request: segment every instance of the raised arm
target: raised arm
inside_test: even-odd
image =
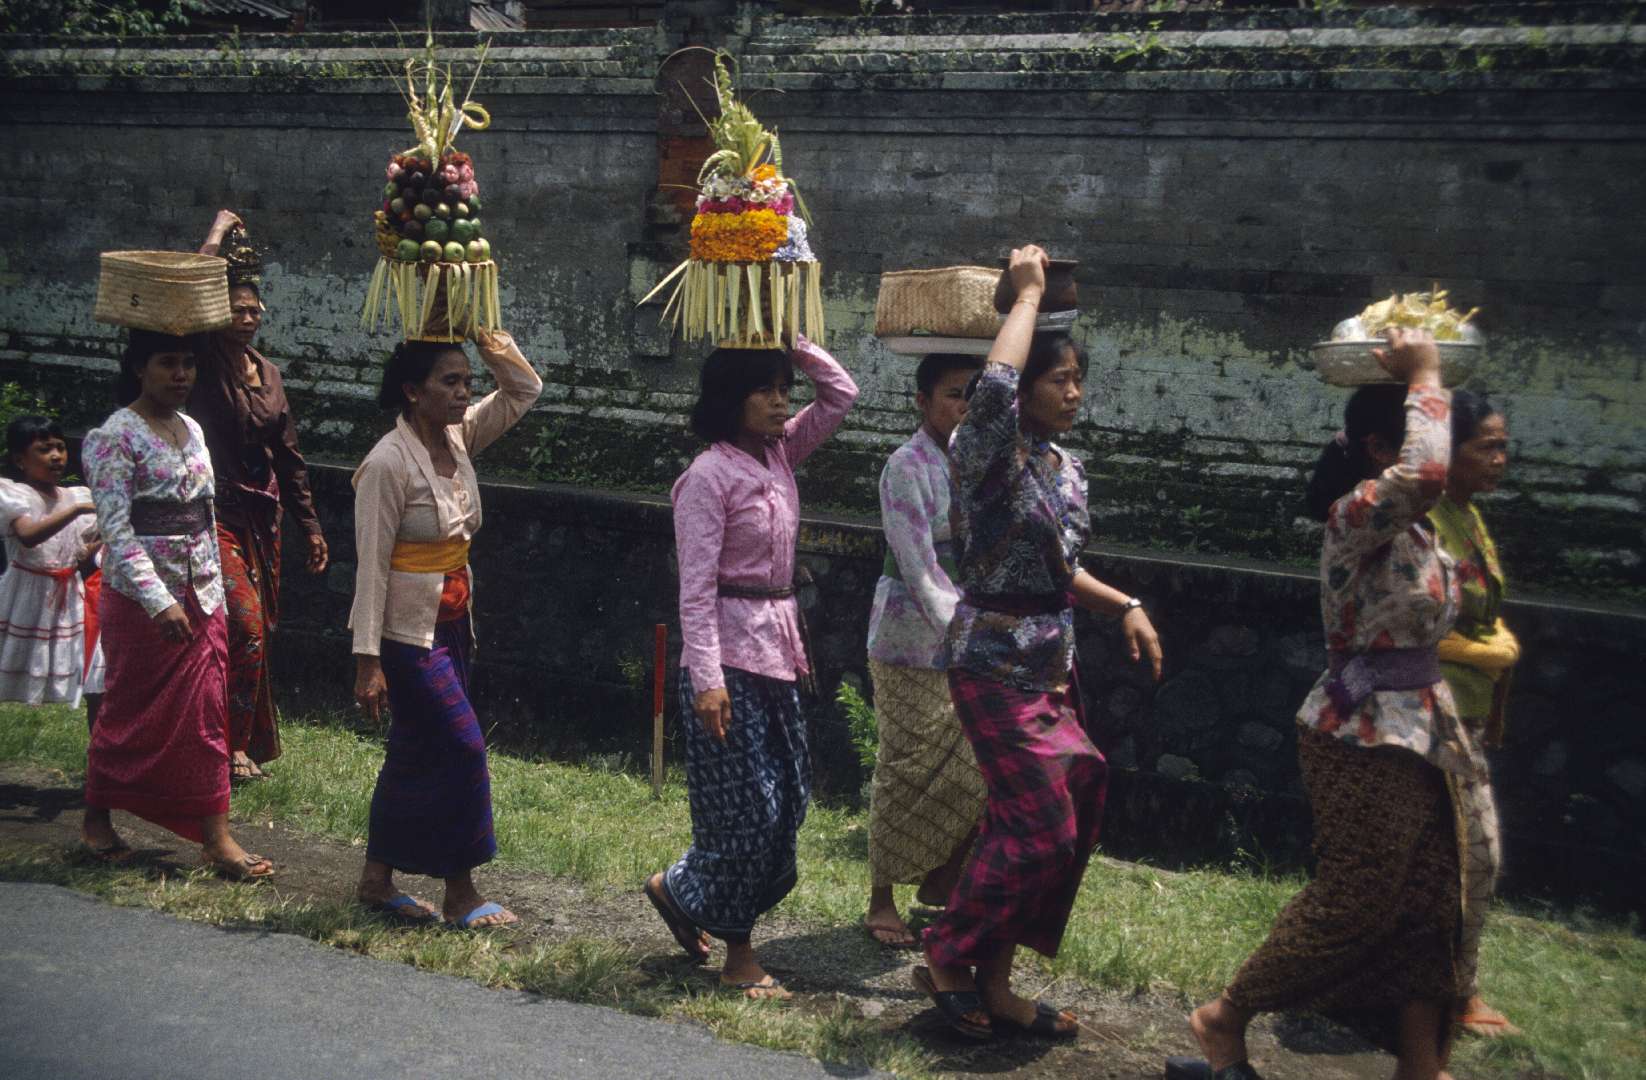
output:
[[[500,332],[482,334],[476,341],[480,357],[495,378],[499,388],[467,409],[463,423],[463,443],[471,457],[487,447],[520,420],[541,395],[544,383],[521,353],[510,335]]]
[[[856,399],[859,389],[848,372],[827,352],[801,335],[797,335],[796,344],[790,355],[792,362],[811,379],[816,389],[815,399],[786,423],[783,439],[790,467],[799,464],[838,428]]]
[[[929,624],[937,630],[946,629],[952,620],[959,595],[957,588],[939,563],[933,538],[937,500],[930,486],[930,472],[914,461],[901,455],[893,455],[882,472],[880,483],[880,504],[884,533],[902,579]]]
[[[1015,300],[987,356],[987,362],[1007,364],[1021,373],[1026,364],[1045,287],[1045,273],[1049,260],[1044,249],[1032,244],[1011,251],[1007,273],[1015,287]]]
[[[129,434],[121,432],[108,433],[98,428],[87,434],[82,449],[83,461],[107,551],[106,564],[122,566],[125,578],[139,591],[137,599],[149,616],[154,617],[179,603],[162,582],[147,551],[139,541],[131,523],[130,513],[135,472],[135,459],[129,444]]]
[[[229,231],[236,226],[243,225],[242,220],[230,210],[223,209],[218,211],[204,241],[197,253],[204,255],[218,255],[223,241]]]
[[[1444,493],[1451,451],[1450,394],[1440,386],[1437,351],[1432,337],[1425,331],[1391,330],[1391,349],[1377,351],[1378,359],[1391,373],[1408,380],[1409,387],[1405,403],[1405,435],[1397,460],[1376,477],[1365,481],[1331,507],[1326,524],[1327,534],[1342,551],[1373,551],[1424,517]]]

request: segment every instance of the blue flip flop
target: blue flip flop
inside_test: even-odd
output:
[[[367,905],[367,910],[411,925],[427,925],[439,921],[439,914],[408,894],[400,893],[386,901]]]
[[[518,919],[503,923],[489,925],[476,928],[473,924],[480,919],[492,915],[506,913],[504,908],[494,902],[487,901],[473,909],[458,920],[452,921],[447,921],[447,926],[456,929],[492,929],[510,925]]]

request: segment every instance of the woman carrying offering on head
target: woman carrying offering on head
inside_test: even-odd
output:
[[[983,364],[980,356],[936,353],[923,358],[916,371],[916,403],[922,422],[913,436],[890,456],[879,481],[881,515],[888,550],[870,614],[868,653],[879,737],[872,787],[869,826],[870,899],[864,924],[877,942],[898,947],[912,947],[916,940],[896,909],[893,884],[916,884],[921,903],[944,904],[969,850],[986,799],[983,778],[954,711],[943,664],[944,638],[959,597],[951,539],[949,439],[966,410],[965,388]]]
[[[354,475],[357,573],[351,618],[356,663],[355,700],[376,720],[387,703],[391,715],[385,757],[371,802],[366,859],[356,895],[366,906],[409,922],[431,922],[439,916],[429,904],[398,891],[391,876],[396,871],[444,878],[443,916],[448,924],[468,929],[517,923],[515,914],[481,897],[472,879],[472,869],[496,854],[485,740],[467,693],[473,644],[468,551],[482,520],[479,484],[471,460],[519,421],[541,394],[543,383],[507,333],[481,333],[476,343],[499,389],[472,404],[470,360],[462,345],[410,340],[396,347],[385,372],[378,403],[396,414],[394,429],[377,442]]]
[[[1015,995],[1009,987],[1013,958],[1019,944],[1055,956],[1100,826],[1106,788],[1107,766],[1085,730],[1076,675],[1072,607],[1120,617],[1131,658],[1147,658],[1158,680],[1162,662],[1158,638],[1140,601],[1094,579],[1077,561],[1090,533],[1085,475],[1079,461],[1050,440],[1075,425],[1082,396],[1087,357],[1067,335],[1033,333],[1045,282],[1046,253],[1033,245],[1012,252],[1008,271],[1016,296],[950,446],[961,597],[947,634],[947,675],[954,706],[983,773],[988,799],[977,842],[942,915],[923,935],[928,967],[915,968],[915,984],[930,994],[951,1026],[968,1037],[987,1038],[995,1026],[1056,1037],[1072,1037],[1079,1025],[1071,1013]]]
[[[81,697],[86,660],[85,596],[78,569],[98,548],[96,510],[87,487],[59,487],[68,461],[67,443],[57,422],[42,416],[21,416],[9,425],[6,434],[7,457],[0,484],[0,530],[4,535],[7,570],[0,579],[0,700],[77,705]]]
[[[190,339],[133,329],[121,365],[116,398],[124,405],[84,438],[82,456],[106,549],[100,628],[105,659],[105,693],[88,749],[83,840],[95,853],[110,857],[126,850],[111,823],[110,810],[128,810],[203,845],[206,863],[227,878],[270,877],[274,864],[239,847],[228,828],[229,778],[226,732],[226,630],[213,508],[213,473],[199,425],[181,412],[196,379],[195,357]]]
[[[1190,1022],[1207,1060],[1169,1059],[1167,1077],[1255,1077],[1246,1057],[1244,1030],[1258,1012],[1302,1008],[1351,1018],[1396,1054],[1398,1080],[1432,1080],[1443,1075],[1456,1006],[1473,985],[1472,961],[1460,947],[1460,837],[1495,848],[1495,837],[1459,820],[1473,815],[1488,778],[1478,744],[1461,722],[1440,669],[1436,646],[1451,628],[1457,609],[1453,562],[1443,551],[1427,516],[1445,490],[1451,451],[1450,394],[1440,386],[1438,352],[1429,332],[1394,327],[1376,357],[1401,384],[1361,386],[1345,408],[1345,429],[1324,449],[1309,486],[1310,513],[1324,521],[1321,600],[1329,664],[1298,712],[1298,754],[1314,822],[1315,878],[1285,907],[1266,941],[1248,958],[1220,998],[1195,1010]]]
[[[648,879],[644,891],[684,950],[697,960],[708,958],[710,934],[727,943],[720,981],[752,998],[788,998],[789,992],[758,963],[749,940],[756,919],[785,897],[796,882],[796,837],[809,800],[810,763],[796,683],[814,674],[795,597],[799,502],[793,471],[839,426],[858,394],[852,378],[830,355],[801,335],[792,350],[719,348],[706,359],[690,426],[708,445],[675,483],[672,495],[680,580],[680,620],[684,640],[679,693],[687,744],[686,764],[693,832],[693,844],[671,868]],[[790,396],[795,366],[814,381],[816,399],[790,419]]]
[[[187,410],[202,427],[216,478],[216,517],[228,623],[230,770],[235,781],[262,778],[260,765],[280,755],[277,713],[273,699],[270,660],[272,635],[278,621],[281,510],[288,510],[306,535],[309,573],[324,572],[329,557],[309,488],[306,466],[298,448],[296,428],[279,370],[252,346],[264,313],[255,261],[228,252],[231,326],[204,336],[197,380]],[[228,231],[242,223],[231,211],[220,211],[199,253],[216,256]]]
[[[1506,469],[1509,434],[1505,418],[1483,394],[1458,389],[1452,394],[1452,455],[1445,494],[1428,513],[1442,549],[1454,560],[1460,600],[1456,624],[1438,645],[1442,671],[1464,726],[1483,747],[1496,747],[1502,743],[1505,708],[1511,673],[1520,656],[1519,642],[1500,617],[1507,586],[1493,541],[1473,497],[1496,490]],[[1467,790],[1476,802],[1471,818],[1491,827],[1490,842],[1471,846],[1464,877],[1463,945],[1469,957],[1463,969],[1472,973],[1486,912],[1494,891],[1497,869],[1496,809],[1488,777]],[[1458,1024],[1469,1033],[1491,1038],[1520,1032],[1504,1015],[1484,1002],[1476,986],[1464,988],[1469,994]]]

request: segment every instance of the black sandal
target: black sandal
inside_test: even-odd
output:
[[[1165,1065],[1165,1080],[1263,1080],[1247,1060],[1214,1071],[1206,1060],[1184,1056],[1167,1057]]]
[[[1079,1024],[1077,1019],[1069,1028],[1060,1027],[1064,1012],[1044,1001],[1036,1001],[1036,1017],[1028,1024],[1023,1024],[1010,1017],[990,1013],[991,1021],[997,1029],[1005,1029],[1016,1033],[1033,1035],[1057,1039],[1073,1039],[1079,1034]]]
[[[985,1041],[993,1037],[992,1023],[980,1024],[967,1018],[968,1013],[989,1016],[977,991],[942,991],[937,988],[929,969],[924,966],[915,966],[912,971],[912,978],[915,985],[929,996],[947,1024],[956,1032],[974,1041]]]
[[[656,910],[681,948],[695,961],[701,962],[707,959],[710,953],[709,947],[702,941],[700,928],[674,906],[671,899],[660,889],[655,892],[649,877],[642,890],[644,895]]]

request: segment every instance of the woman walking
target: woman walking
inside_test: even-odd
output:
[[[229,778],[226,727],[226,630],[212,506],[213,474],[199,425],[181,412],[196,379],[195,357],[188,339],[133,329],[121,365],[116,398],[124,405],[84,438],[83,459],[106,549],[100,630],[105,658],[105,693],[88,749],[83,840],[98,855],[116,856],[127,850],[111,825],[110,810],[128,810],[203,845],[206,863],[230,878],[262,878],[275,872],[270,860],[244,852],[228,830]]]
[[[1140,601],[1096,580],[1077,561],[1090,533],[1085,475],[1079,461],[1051,439],[1073,428],[1083,394],[1086,355],[1066,334],[1033,334],[1045,282],[1046,253],[1033,245],[1012,252],[1008,273],[1017,294],[951,444],[957,556],[962,596],[947,635],[948,679],[954,705],[986,781],[987,805],[976,846],[941,916],[923,937],[928,967],[915,968],[915,982],[932,997],[951,1027],[970,1037],[987,1038],[997,1026],[1057,1037],[1073,1037],[1079,1025],[1072,1013],[1013,994],[1009,981],[1018,945],[1055,956],[1102,820],[1107,766],[1085,730],[1074,663],[1073,605],[1120,617],[1132,659],[1147,657],[1157,680],[1162,666],[1158,639]]]
[[[693,830],[693,844],[671,868],[650,878],[643,890],[687,953],[700,961],[710,954],[706,932],[727,943],[720,982],[753,998],[788,998],[790,993],[758,963],[750,939],[755,920],[785,897],[796,883],[796,837],[809,800],[810,763],[796,684],[814,673],[794,595],[799,504],[793,471],[841,424],[858,393],[852,378],[827,352],[800,336],[793,350],[720,348],[709,355],[701,373],[701,394],[691,414],[691,429],[708,444],[674,485],[673,503],[680,578],[680,618],[684,642],[679,694],[687,744],[686,764]],[[795,366],[814,381],[816,400],[790,419],[790,396]]]
[[[289,511],[306,536],[309,573],[323,572],[329,560],[280,371],[253,347],[263,316],[258,264],[247,248],[228,251],[231,323],[227,329],[205,335],[188,412],[202,427],[216,479],[215,508],[228,623],[229,671],[228,699],[230,767],[233,780],[260,779],[261,765],[281,755],[270,667],[272,636],[278,621],[281,510]],[[220,210],[200,253],[216,255],[229,231],[242,223],[231,211]]]
[[[1505,707],[1511,673],[1520,656],[1519,642],[1500,617],[1507,586],[1495,546],[1473,497],[1496,490],[1506,469],[1509,434],[1505,418],[1484,395],[1458,389],[1452,396],[1452,455],[1445,494],[1428,513],[1441,547],[1454,560],[1460,600],[1456,624],[1438,646],[1442,674],[1451,690],[1461,721],[1481,747],[1495,747],[1502,743]],[[1490,780],[1453,794],[1471,794],[1477,803],[1468,819],[1478,822],[1485,842],[1473,843],[1464,866],[1463,949],[1464,990],[1469,996],[1458,1022],[1464,1031],[1489,1038],[1520,1033],[1502,1013],[1486,1004],[1476,986],[1478,945],[1498,872],[1497,816]]]
[[[1325,522],[1321,602],[1330,664],[1299,710],[1298,753],[1315,825],[1315,878],[1284,908],[1267,940],[1248,958],[1220,998],[1195,1010],[1190,1022],[1207,1060],[1169,1059],[1168,1078],[1257,1076],[1246,1059],[1244,1029],[1258,1012],[1299,1008],[1354,1017],[1397,1055],[1396,1080],[1432,1080],[1443,1075],[1459,993],[1472,982],[1460,944],[1459,818],[1470,804],[1456,795],[1486,783],[1485,764],[1442,679],[1435,647],[1451,628],[1457,607],[1452,559],[1444,553],[1426,516],[1444,492],[1451,450],[1449,393],[1440,387],[1438,353],[1428,332],[1396,328],[1377,358],[1403,385],[1362,386],[1347,403],[1344,431],[1325,448],[1309,486],[1310,511]]]
[[[543,383],[507,333],[481,334],[477,349],[499,388],[472,405],[470,360],[462,345],[407,340],[396,348],[385,371],[378,404],[396,413],[395,427],[374,446],[354,476],[357,573],[351,618],[356,664],[355,699],[376,720],[386,702],[391,715],[384,761],[371,802],[366,858],[356,896],[368,907],[414,923],[438,918],[432,906],[397,890],[394,871],[444,878],[443,916],[448,924],[468,929],[517,923],[516,915],[479,895],[471,870],[496,854],[485,741],[467,692],[473,643],[468,552],[482,521],[480,491],[471,459],[512,427],[538,399]]]
[[[935,353],[923,358],[916,370],[916,403],[922,421],[914,435],[891,455],[879,479],[881,516],[888,549],[869,618],[868,653],[879,736],[871,793],[869,828],[870,898],[864,925],[876,942],[897,947],[912,947],[916,940],[898,912],[893,895],[894,883],[917,884],[919,901],[941,906],[953,887],[976,832],[985,799],[984,781],[954,711],[943,663],[943,642],[959,596],[951,541],[949,439],[966,410],[965,388],[983,364],[980,356]]]

